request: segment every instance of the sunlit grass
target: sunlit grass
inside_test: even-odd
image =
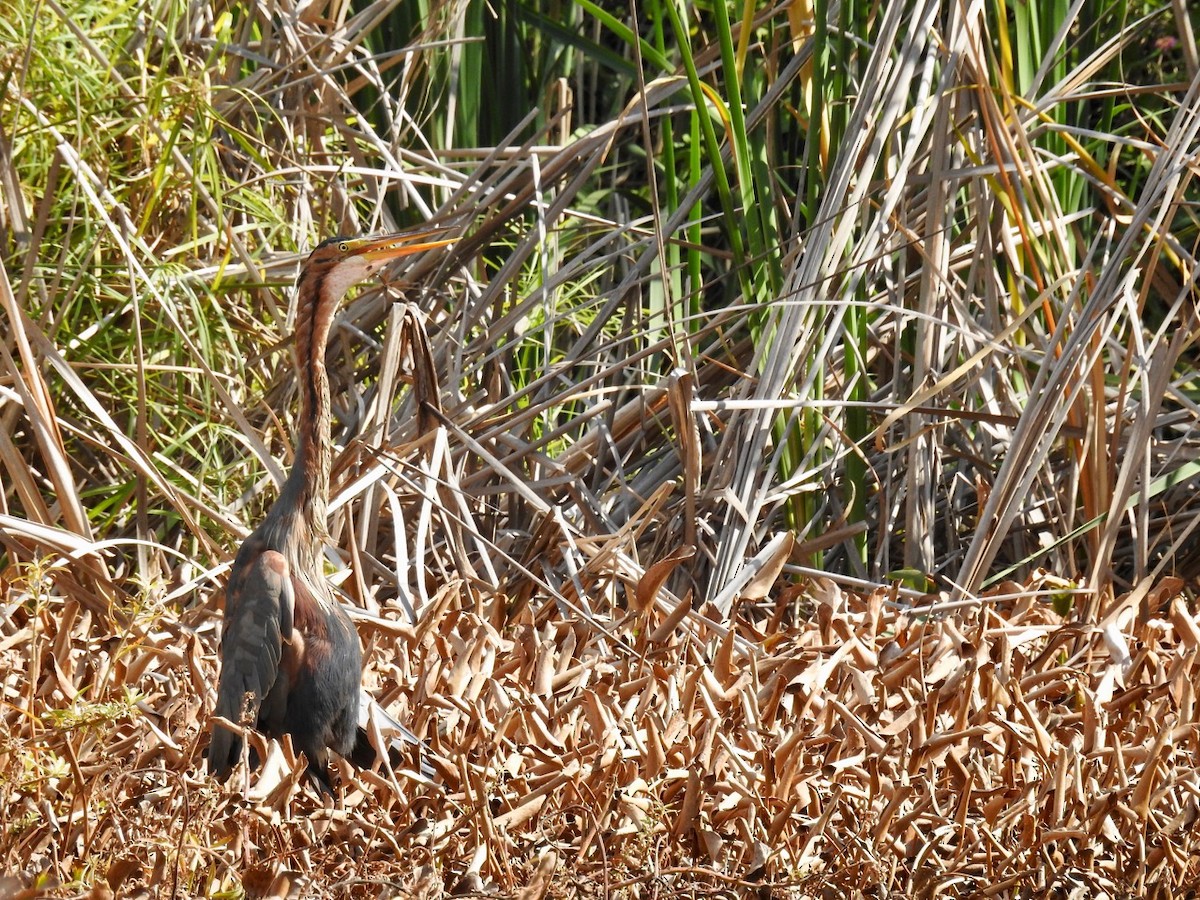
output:
[[[468,583],[462,610],[507,641],[564,642],[656,603],[713,619],[732,636],[687,651],[771,679],[741,658],[822,606],[805,597],[816,569],[861,593],[901,604],[936,589],[968,605],[995,579],[1046,577],[1049,608],[1090,627],[1191,553],[1194,499],[1196,201],[1188,60],[1174,13],[1128,3],[944,5],[838,3],[740,4],[359,3],[337,21],[246,2],[215,10],[173,2],[57,5],[17,0],[0,20],[0,516],[0,593],[20,617],[79,616],[98,675],[69,700],[53,683],[5,703],[46,703],[35,728],[90,735],[111,725],[130,754],[143,706],[163,712],[162,733],[183,734],[171,760],[194,762],[224,566],[235,543],[273,501],[297,431],[289,294],[299,258],[324,235],[389,230],[444,216],[461,223],[462,241],[365,285],[338,316],[331,341],[337,542],[326,563],[356,605],[416,629],[446,584]],[[171,663],[134,698],[112,693],[132,647]],[[40,764],[54,784],[78,776],[57,743]],[[727,588],[766,566],[779,580],[747,595]],[[779,815],[778,834],[811,825],[813,808],[803,807]],[[776,540],[795,536],[788,558],[757,560]],[[651,829],[670,811],[645,784]],[[405,303],[419,311],[421,341],[403,330]],[[222,869],[208,886],[219,896],[234,878]],[[25,809],[17,835],[45,824]]]

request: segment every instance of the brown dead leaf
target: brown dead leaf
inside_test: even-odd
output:
[[[695,555],[695,547],[685,545],[673,551],[647,568],[645,574],[638,580],[634,596],[635,611],[644,613],[652,607],[660,590],[677,567]]]

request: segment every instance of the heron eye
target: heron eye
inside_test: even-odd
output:
[[[348,242],[342,241],[344,242],[340,242],[338,246],[339,252],[344,253],[348,251],[349,247]]]

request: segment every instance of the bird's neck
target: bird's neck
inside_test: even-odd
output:
[[[340,298],[331,295],[327,285],[309,283],[302,277],[297,289],[297,312],[295,336],[295,356],[300,397],[300,407],[293,467],[268,518],[273,519],[286,546],[279,548],[299,562],[314,566],[326,534],[328,493],[331,461],[330,393],[325,358],[332,318]]]

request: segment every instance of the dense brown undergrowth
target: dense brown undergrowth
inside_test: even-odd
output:
[[[980,603],[931,615],[880,592],[858,597],[827,582],[776,583],[762,604],[742,604],[729,626],[690,610],[647,604],[648,585],[632,585],[622,602],[587,619],[446,583],[414,628],[384,609],[381,621],[364,628],[378,698],[426,739],[435,776],[423,784],[414,770],[359,772],[344,768],[337,799],[317,798],[281,747],[249,781],[219,785],[202,771],[217,614],[210,605],[181,612],[172,604],[100,615],[50,589],[47,572],[10,572],[1,644],[5,722],[0,754],[0,865],[50,895],[205,896],[404,897],[480,891],[505,896],[729,896],[752,890],[763,896],[1172,896],[1200,882],[1195,823],[1200,806],[1196,683],[1200,683],[1200,623],[1170,586],[1121,606],[1097,629],[1068,624],[1026,585],[1006,584]]]

